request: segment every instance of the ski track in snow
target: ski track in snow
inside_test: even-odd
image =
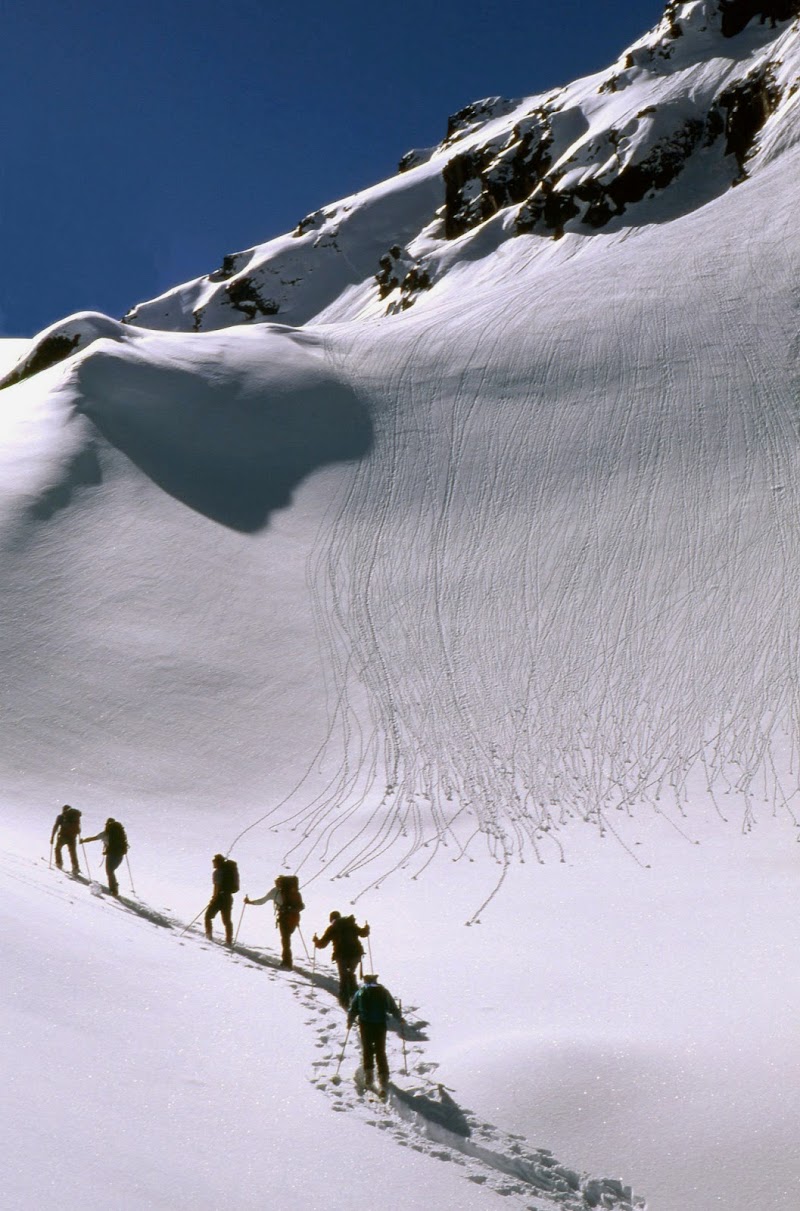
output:
[[[58,898],[83,890],[101,901],[104,909],[132,914],[157,928],[166,930],[168,939],[180,945],[196,945],[209,952],[209,958],[241,963],[275,983],[287,985],[305,1016],[304,1024],[315,1032],[319,1058],[313,1061],[313,1073],[307,1078],[330,1101],[333,1112],[353,1114],[360,1122],[388,1134],[396,1145],[460,1167],[466,1180],[483,1186],[528,1211],[546,1211],[555,1207],[568,1211],[604,1208],[613,1211],[646,1211],[646,1203],[618,1179],[587,1177],[559,1163],[547,1149],[530,1147],[522,1136],[504,1132],[459,1106],[447,1088],[435,1078],[438,1064],[427,1056],[425,1022],[415,1017],[416,1009],[406,1006],[405,1046],[410,1084],[391,1081],[387,1105],[368,1092],[360,1094],[350,1073],[358,1056],[357,1030],[351,1031],[345,1048],[346,1018],[336,999],[338,980],[297,962],[291,973],[281,969],[279,956],[256,947],[210,941],[193,925],[187,927],[164,910],[156,910],[132,896],[111,897],[99,881],[52,868],[54,882],[45,892]],[[33,885],[41,892],[40,868],[48,864],[43,857],[37,863],[7,855],[0,856],[4,878]],[[401,1049],[398,1027],[390,1027],[390,1039],[394,1034],[396,1054]],[[390,1063],[397,1070],[400,1058],[390,1054]]]
[[[763,809],[798,826],[794,769],[800,725],[800,687],[796,679],[800,513],[796,471],[800,417],[786,378],[796,380],[798,299],[775,290],[780,260],[792,257],[792,215],[773,216],[773,229],[763,235],[757,215],[734,209],[735,237],[749,257],[693,252],[691,233],[659,232],[665,243],[649,268],[635,240],[615,245],[604,310],[585,299],[602,279],[602,262],[587,287],[577,256],[556,274],[532,280],[519,268],[509,278],[502,325],[495,322],[493,297],[469,303],[459,322],[472,336],[463,364],[447,355],[453,317],[419,312],[391,342],[380,340],[386,325],[328,336],[330,361],[370,405],[376,432],[374,451],[356,465],[322,530],[307,578],[331,665],[329,751],[344,754],[323,792],[299,810],[280,804],[262,820],[300,835],[285,857],[291,869],[350,876],[380,860],[371,887],[398,868],[420,872],[443,845],[454,859],[465,858],[477,837],[488,842],[502,877],[510,861],[561,857],[565,825],[581,820],[623,839],[628,820],[644,807],[689,830],[691,793],[707,794],[725,819],[737,812],[748,829]],[[675,253],[677,239],[686,262],[673,282],[651,274]],[[725,361],[719,360],[714,333],[725,325]]]

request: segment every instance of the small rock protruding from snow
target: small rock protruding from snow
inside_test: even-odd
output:
[[[0,390],[17,384],[57,364],[101,338],[123,341],[131,339],[131,332],[124,324],[100,313],[92,312],[80,312],[59,321],[39,334],[20,361],[0,381]]]

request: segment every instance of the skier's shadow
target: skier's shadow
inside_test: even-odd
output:
[[[393,1099],[403,1107],[425,1121],[462,1138],[468,1138],[471,1134],[471,1129],[465,1113],[461,1108],[450,1096],[443,1086],[439,1085],[439,1102],[423,1094],[409,1092],[391,1083],[390,1088]]]
[[[339,983],[338,978],[324,974],[314,967],[310,968],[294,963],[292,971],[301,976],[307,983],[328,993],[338,1002]],[[391,1018],[388,1024],[389,1032],[397,1034],[406,1041],[412,1042],[429,1041],[424,1029],[429,1023],[418,1019],[413,1022],[406,1021],[405,1025]],[[278,957],[273,957],[262,951],[237,943],[233,948],[234,952],[241,955],[258,964],[276,970],[282,969]],[[346,1014],[343,1007],[342,1014]]]

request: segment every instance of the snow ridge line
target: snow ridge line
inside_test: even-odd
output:
[[[320,991],[336,998],[339,983],[333,977],[297,965],[290,971],[281,970],[279,957],[247,945],[208,942],[200,930],[128,896],[111,897],[99,881],[62,870],[64,877],[87,888],[91,894],[157,927],[175,931],[184,939],[194,938],[206,949],[223,950],[234,960],[264,970],[272,981],[288,982],[293,995],[310,1015],[304,1022],[316,1030],[321,1057],[309,1081],[331,1101],[334,1112],[350,1112],[377,1129],[389,1132],[398,1145],[463,1167],[465,1179],[516,1200],[528,1211],[585,1211],[596,1208],[606,1211],[647,1211],[647,1202],[616,1178],[593,1178],[559,1163],[548,1149],[527,1146],[522,1136],[502,1131],[458,1105],[445,1085],[434,1078],[439,1063],[427,1059],[424,1045],[428,1040],[425,1020],[411,1019],[405,1026],[409,1073],[417,1082],[408,1088],[390,1082],[388,1105],[358,1094],[353,1081],[335,1082],[345,1021],[336,1004],[321,1003]]]

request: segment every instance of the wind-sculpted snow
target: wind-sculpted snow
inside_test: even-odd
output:
[[[95,341],[103,338],[124,343],[132,343],[136,338],[136,331],[102,314],[93,312],[81,312],[59,321],[38,335],[15,365],[0,379],[0,390],[16,385],[54,366],[87,347]]]
[[[70,383],[78,410],[92,421],[98,432],[167,492],[200,513],[237,530],[251,532],[265,525],[273,511],[286,507],[295,488],[315,469],[328,464],[365,457],[371,445],[371,425],[362,404],[343,382],[329,373],[316,355],[314,339],[292,331],[264,328],[234,337],[150,337],[133,349],[108,342],[94,346],[76,363]]]

